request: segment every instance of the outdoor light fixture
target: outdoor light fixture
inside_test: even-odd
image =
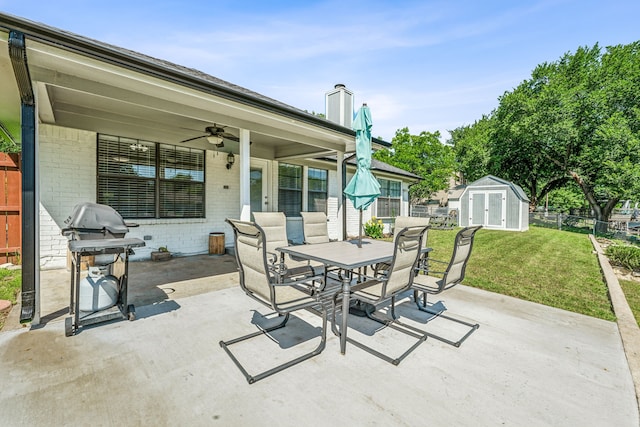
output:
[[[227,169],[231,169],[232,166],[235,162],[235,157],[233,153],[232,152],[228,152],[230,153],[227,156],[227,163],[226,167]]]

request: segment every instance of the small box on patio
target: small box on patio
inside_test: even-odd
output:
[[[82,258],[81,267],[81,271],[85,271],[90,267],[95,265],[95,256],[85,256]],[[67,248],[67,260],[66,267],[67,271],[71,271],[73,267],[73,258],[71,253]]]

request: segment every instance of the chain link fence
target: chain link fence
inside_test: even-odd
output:
[[[640,222],[624,221],[613,219],[607,222],[599,221],[592,217],[589,217],[559,213],[547,213],[535,212],[529,214],[529,224],[538,226],[588,234],[592,234],[597,237],[602,237],[612,239],[627,241],[640,246]]]

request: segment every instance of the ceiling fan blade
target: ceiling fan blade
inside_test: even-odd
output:
[[[180,143],[184,143],[190,141],[202,138],[207,136],[209,135],[201,135],[196,137],[190,138],[180,141]]]
[[[232,134],[226,133],[220,133],[218,135],[226,139],[228,139],[234,141],[239,142],[239,138]]]

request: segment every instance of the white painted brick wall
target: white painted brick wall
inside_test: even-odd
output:
[[[77,203],[88,201],[95,201],[96,187],[96,135],[92,132],[41,124],[39,128],[39,144],[38,161],[39,165],[40,227],[40,267],[44,269],[66,267],[67,251],[67,238],[61,235],[61,230],[64,226],[64,221]]]
[[[40,267],[44,269],[66,267],[67,247],[67,238],[60,234],[65,221],[77,203],[96,201],[96,133],[42,124],[39,128],[40,241]],[[233,246],[232,230],[223,220],[228,217],[239,218],[239,168],[235,167],[230,170],[226,169],[226,153],[206,152],[206,219],[172,219],[134,220],[140,227],[132,227],[126,237],[142,238],[152,236],[151,240],[145,241],[146,247],[136,249],[130,260],[149,259],[151,251],[166,245],[176,256],[208,253],[209,233],[225,231],[225,246]]]
[[[61,233],[65,220],[77,203],[96,201],[96,133],[48,125],[39,125],[39,132],[40,240],[40,268],[66,268],[67,240]],[[141,238],[151,235],[151,240],[146,240],[146,247],[136,249],[132,260],[149,259],[150,252],[164,245],[177,256],[182,256],[208,253],[209,232],[225,232],[225,245],[230,248],[233,244],[232,230],[224,221],[226,217],[239,218],[239,167],[226,168],[226,152],[206,151],[206,219],[170,219],[136,220],[139,226],[131,229],[127,236]],[[340,238],[337,227],[338,222],[337,213],[338,199],[341,195],[336,171],[329,169],[328,229],[331,238]],[[347,200],[347,235],[357,236],[358,213]],[[277,180],[275,176],[272,182],[273,203],[277,206]],[[363,213],[363,223],[376,213],[373,206]],[[401,209],[405,215],[408,210],[408,202],[403,200]],[[273,162],[271,169],[277,175],[277,162]]]

